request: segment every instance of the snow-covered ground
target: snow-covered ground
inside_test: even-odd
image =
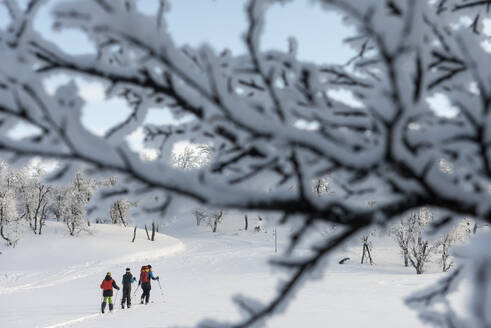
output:
[[[62,225],[50,222],[43,236],[26,235],[16,249],[1,248],[0,261],[0,327],[188,327],[207,317],[228,320],[241,318],[230,296],[242,293],[265,301],[274,295],[275,287],[284,272],[273,272],[267,261],[275,254],[272,234],[231,229],[213,234],[207,228],[190,226],[187,230],[169,228],[167,232],[178,238],[158,234],[155,242],[146,241],[145,232],[138,229],[136,243],[131,243],[132,229],[106,225],[91,225],[92,234],[82,234],[76,238],[67,236]],[[361,246],[357,243],[345,249],[332,258],[322,276],[306,285],[292,302],[285,313],[270,320],[266,327],[284,328],[291,327],[423,327],[416,314],[403,304],[403,297],[441,277],[436,271],[417,276],[411,268],[404,268],[397,250],[389,237],[375,239],[374,252],[375,266],[359,265]],[[113,314],[99,315],[101,294],[99,285],[107,271],[111,271],[119,285],[125,268],[129,266],[137,276],[140,265],[152,263],[155,273],[161,277],[162,295],[158,283],[152,282],[151,305],[137,305],[128,310],[121,310],[117,303]],[[336,263],[341,256],[349,256],[352,260],[342,266]],[[137,303],[139,292],[132,302]],[[280,252],[284,244],[280,239]]]

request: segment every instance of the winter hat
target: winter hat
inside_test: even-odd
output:
[[[107,272],[106,276],[107,274],[107,276],[111,276],[111,272]]]
[[[130,272],[130,268],[126,268],[126,272]]]
[[[147,265],[147,266],[150,270],[152,267],[151,265]]]

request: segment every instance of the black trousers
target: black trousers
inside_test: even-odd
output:
[[[121,302],[122,305],[124,305],[126,301],[126,303],[129,307],[131,304],[131,286],[127,286],[129,287],[123,287],[123,294]]]
[[[150,283],[142,283],[141,287],[142,287],[143,292],[141,296],[142,303],[144,300],[146,304],[147,303],[149,302],[151,286]]]

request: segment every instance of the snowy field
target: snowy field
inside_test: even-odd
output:
[[[81,234],[79,238],[68,237],[62,225],[50,222],[44,235],[35,237],[27,234],[16,249],[1,248],[0,261],[0,327],[188,327],[207,317],[230,321],[241,317],[230,297],[239,292],[264,301],[273,296],[277,282],[285,273],[273,271],[266,261],[275,255],[272,234],[230,229],[213,234],[205,227],[190,227],[186,230],[169,228],[165,231],[174,237],[158,233],[155,242],[147,241],[143,231],[139,230],[135,243],[131,243],[132,229],[106,225],[91,225],[92,234]],[[403,304],[403,297],[440,278],[436,268],[418,277],[411,268],[404,268],[394,243],[387,237],[374,239],[374,266],[359,264],[361,244],[357,243],[341,251],[332,258],[323,274],[306,284],[290,305],[285,313],[270,320],[266,326],[271,328],[304,327],[421,327],[416,314]],[[137,306],[122,311],[117,303],[112,314],[99,315],[101,293],[99,285],[107,271],[111,271],[119,286],[126,266],[137,276],[140,265],[152,263],[155,273],[161,277],[163,294],[156,282],[152,282],[151,304]],[[352,260],[343,265],[337,264],[337,259],[348,255]],[[285,243],[280,237],[280,251]],[[137,303],[139,292],[132,302]]]

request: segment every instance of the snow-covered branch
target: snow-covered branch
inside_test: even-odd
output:
[[[355,25],[357,34],[347,41],[359,53],[344,66],[303,62],[296,57],[296,41],[290,40],[291,52],[265,51],[259,47],[266,10],[276,1],[249,1],[245,13],[249,23],[245,38],[248,53],[234,56],[227,52],[218,54],[208,46],[196,48],[176,46],[165,24],[166,3],[162,1],[153,17],[139,12],[133,1],[113,1],[74,1],[58,4],[53,13],[58,28],[76,28],[87,34],[96,47],[96,54],[70,55],[45,39],[30,26],[42,1],[33,1],[23,10],[13,1],[5,1],[12,20],[0,33],[0,154],[11,162],[36,157],[55,159],[63,165],[49,176],[54,182],[69,181],[80,166],[92,176],[108,175],[117,176],[120,183],[94,195],[94,205],[121,199],[140,202],[135,214],[163,216],[182,200],[211,209],[234,209],[275,212],[288,219],[295,217],[304,223],[292,241],[292,248],[317,221],[335,223],[344,229],[342,234],[319,248],[312,246],[316,256],[298,261],[275,264],[293,268],[291,277],[274,300],[262,309],[251,311],[240,326],[251,325],[278,311],[298,286],[329,252],[361,229],[377,224],[383,225],[411,210],[429,207],[491,223],[491,110],[491,71],[488,64],[488,54],[480,44],[485,40],[483,19],[487,16],[487,1],[356,0],[318,0],[326,10],[336,10],[346,16],[346,23]],[[82,76],[97,80],[108,86],[107,94],[125,99],[133,111],[124,121],[108,130],[104,136],[93,135],[80,123],[84,104],[74,83],[60,87],[54,94],[48,93],[42,82],[55,71],[76,78]],[[182,140],[195,144],[206,145],[208,150],[206,164],[184,170],[174,167],[171,156],[173,145]],[[176,126],[143,124],[149,108],[170,109],[177,119],[187,115],[193,120]],[[125,137],[142,127],[147,145],[155,147],[159,153],[155,160],[144,159],[127,145]],[[429,106],[428,98],[442,94],[458,114],[443,116]],[[316,197],[316,180],[329,176],[331,193],[330,197]],[[34,135],[20,139],[9,133],[18,124],[36,128]],[[359,105],[333,97],[330,91],[341,91],[351,94]],[[183,166],[192,161],[187,155],[173,159]],[[473,22],[469,28],[458,28],[459,24],[469,18]],[[377,200],[375,207],[365,208],[366,200]]]

